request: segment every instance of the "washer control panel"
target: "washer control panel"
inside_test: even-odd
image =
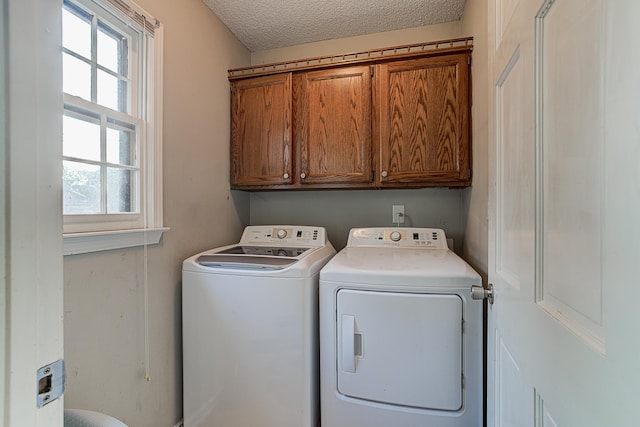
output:
[[[239,244],[276,244],[286,246],[301,246],[318,247],[326,245],[326,232],[323,227],[305,226],[271,225],[265,226],[246,226]]]
[[[446,235],[442,229],[426,228],[355,228],[350,231],[349,238],[347,244],[348,247],[400,247],[434,249],[448,249]]]

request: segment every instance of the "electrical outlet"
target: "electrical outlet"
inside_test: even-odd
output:
[[[405,221],[404,216],[404,205],[392,205],[392,222],[396,224],[403,224]]]

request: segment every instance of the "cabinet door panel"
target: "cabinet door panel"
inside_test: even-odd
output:
[[[232,82],[231,141],[231,186],[290,184],[292,175],[291,164],[292,153],[291,140],[291,74],[287,73]]]
[[[298,154],[300,184],[317,184],[330,183],[334,184],[367,183],[371,181],[371,68],[367,66],[345,68],[303,73],[294,78],[296,146]]]
[[[442,57],[426,58],[394,62],[379,65],[377,89],[380,139],[380,184],[433,182],[448,185],[469,182],[469,156],[470,150],[468,93],[469,87],[467,53]]]

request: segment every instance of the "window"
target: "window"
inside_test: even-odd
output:
[[[74,233],[149,229],[162,227],[161,196],[161,62],[161,28],[158,22],[133,4],[122,0],[64,0],[62,13],[64,114],[63,119],[63,208],[65,233]]]

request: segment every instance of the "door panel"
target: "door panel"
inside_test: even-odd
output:
[[[534,414],[536,427],[559,427],[555,420],[550,410],[547,408],[541,395],[536,392],[535,395],[535,410]]]
[[[498,158],[496,188],[497,205],[496,228],[498,243],[496,255],[496,273],[503,279],[505,284],[516,289],[521,289],[521,282],[531,279],[533,271],[532,259],[534,246],[534,189],[532,180],[533,170],[534,147],[531,138],[527,139],[522,112],[517,106],[525,96],[522,83],[525,76],[518,48],[508,61],[496,86],[497,152]]]
[[[529,413],[528,408],[527,391],[522,382],[521,377],[522,373],[516,359],[520,359],[512,353],[501,336],[497,335],[495,341],[497,347],[496,352],[496,378],[498,389],[501,393],[496,406],[496,426],[503,427],[515,427],[527,425],[528,420],[521,415]]]
[[[640,275],[640,224],[640,102],[635,94],[640,93],[640,55],[629,53],[640,51],[640,29],[636,21],[640,13],[640,2],[629,0],[608,1],[602,0],[491,0],[489,13],[490,83],[495,89],[490,95],[490,192],[490,246],[489,279],[494,285],[495,303],[489,307],[488,332],[488,426],[623,426],[636,424],[634,406],[640,393],[640,374],[635,361],[640,350],[640,340],[635,339],[640,322],[640,312],[633,297]]]
[[[511,18],[519,1],[520,0],[496,0],[496,5],[495,9],[496,13],[495,25],[496,37],[496,47],[498,47],[506,30],[507,25],[512,22]]]
[[[572,330],[598,351],[605,353],[602,319],[602,241],[603,218],[602,211],[604,167],[604,66],[604,3],[599,0],[586,0],[579,3],[580,14],[574,17],[576,4],[566,0],[549,3],[536,17],[537,46],[536,53],[536,67],[539,71],[536,92],[539,119],[537,123],[538,145],[540,152],[538,177],[541,190],[538,205],[541,209],[539,231],[540,256],[539,260],[541,272],[537,284],[538,304],[568,328]],[[580,37],[567,37],[567,31]]]
[[[356,398],[417,408],[456,411],[462,409],[462,299],[456,295],[419,294],[353,290],[343,289],[337,294],[338,368],[338,389],[341,394]]]

